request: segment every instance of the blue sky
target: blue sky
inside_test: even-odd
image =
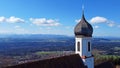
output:
[[[0,0],[0,34],[53,34],[66,35],[73,36],[74,34],[73,30],[78,21],[80,20],[82,12],[82,6],[84,3],[84,13],[87,21],[93,26],[94,30],[93,36],[111,36],[120,37],[120,0]]]

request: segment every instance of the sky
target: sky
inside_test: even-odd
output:
[[[82,14],[82,5],[84,5],[84,14],[87,21],[92,25],[94,29],[93,36],[105,36],[120,37],[120,0],[0,0],[0,34],[52,34],[63,35],[74,36],[74,28],[76,24],[80,21]]]

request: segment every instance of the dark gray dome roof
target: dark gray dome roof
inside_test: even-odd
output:
[[[83,13],[81,21],[77,24],[74,30],[75,35],[77,36],[77,35],[91,37],[92,36],[93,30],[92,26],[87,22],[84,16],[84,15]]]

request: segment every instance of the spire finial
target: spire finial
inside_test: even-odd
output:
[[[84,3],[82,6],[82,18],[84,18]]]
[[[84,11],[84,3],[82,6],[82,11]]]
[[[84,15],[84,3],[82,6],[82,15]]]

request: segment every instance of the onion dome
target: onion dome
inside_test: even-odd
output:
[[[74,29],[74,32],[75,36],[90,37],[92,37],[93,32],[93,28],[92,27],[86,20],[84,16],[84,14],[83,12],[81,20],[76,26]]]

